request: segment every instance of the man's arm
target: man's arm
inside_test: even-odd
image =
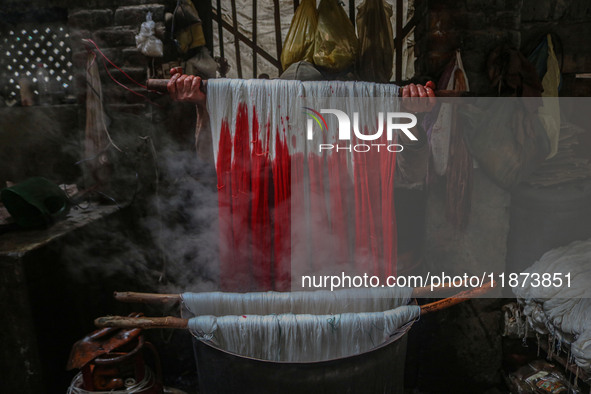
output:
[[[182,69],[173,67],[170,71],[171,77],[167,85],[170,96],[173,100],[192,103],[196,105],[197,118],[196,123],[195,137],[196,149],[200,158],[205,161],[213,163],[213,150],[211,138],[210,121],[206,106],[206,95],[201,89],[202,79],[197,76],[182,74]]]

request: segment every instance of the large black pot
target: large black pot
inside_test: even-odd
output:
[[[220,349],[194,338],[194,347],[199,378],[199,390],[201,394],[246,393],[292,393],[302,394],[331,393],[403,393],[403,382],[407,340],[407,334],[414,322],[409,322],[383,344],[365,353],[343,358],[317,362],[274,362],[240,356]]]

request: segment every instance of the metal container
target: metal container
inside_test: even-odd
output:
[[[197,361],[197,368],[199,379],[199,393],[204,394],[213,393],[217,394],[230,393],[252,394],[277,393],[311,394],[320,393],[403,393],[403,382],[408,332],[415,321],[411,321],[404,326],[386,342],[367,352],[348,357],[316,362],[275,362],[240,356],[215,347],[194,338],[194,348]]]

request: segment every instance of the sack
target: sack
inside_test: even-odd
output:
[[[392,6],[383,0],[365,0],[363,4],[358,7],[357,22],[357,30],[359,38],[359,51],[358,66],[359,74],[362,80],[381,83],[385,83],[389,82],[392,75],[394,54],[394,43],[392,25],[390,21],[393,14]]]
[[[338,4],[337,0],[321,0],[318,9],[318,24],[315,36],[313,61],[315,65],[322,67],[332,72],[339,72],[345,70],[354,63],[357,57],[358,45],[358,41],[354,29],[343,8]]]
[[[318,22],[318,17],[315,0],[303,0],[296,10],[286,37],[281,57],[281,64],[284,71],[293,63],[304,60],[309,62],[313,62],[314,40]]]

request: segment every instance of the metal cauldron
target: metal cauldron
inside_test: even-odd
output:
[[[262,394],[267,393],[296,393],[300,394],[325,393],[403,393],[404,370],[408,333],[414,321],[411,321],[391,336],[389,340],[369,351],[352,356],[337,359],[315,362],[275,362],[240,356],[215,347],[210,344],[194,339],[194,349],[197,362],[197,370],[199,378],[199,392],[203,394],[244,393]]]

